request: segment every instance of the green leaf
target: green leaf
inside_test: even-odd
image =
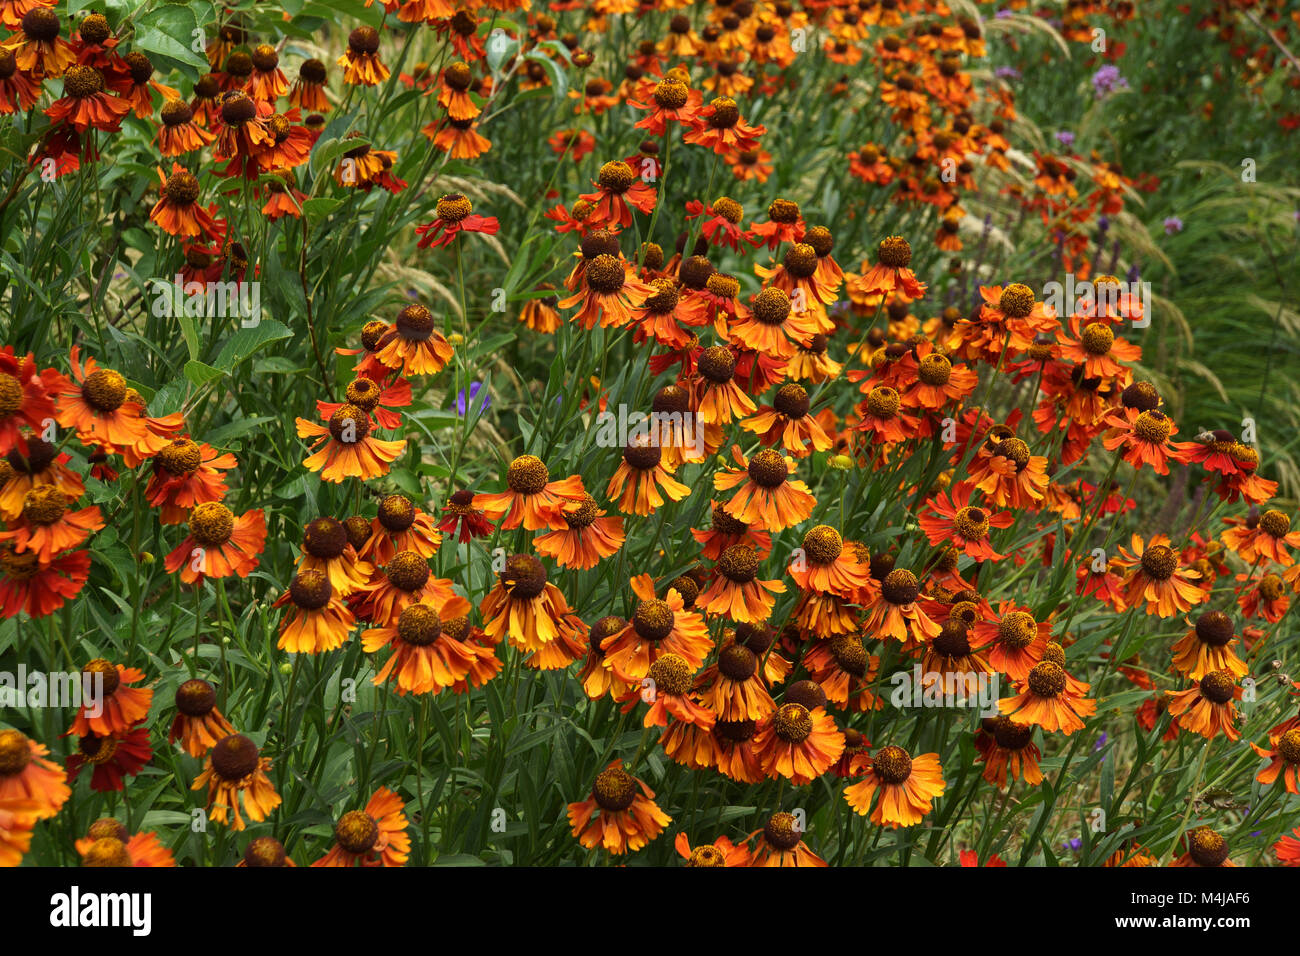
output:
[[[343,200],[326,197],[319,197],[306,200],[302,205],[303,213],[309,224],[315,225],[325,218],[342,204]]]
[[[193,11],[188,7],[177,5],[164,5],[144,13],[136,20],[134,45],[147,54],[156,55],[192,68],[186,73],[195,74],[200,70],[206,71],[209,67],[206,55],[193,49],[197,42],[201,46],[202,34]]]
[[[223,345],[216,361],[217,367],[223,370],[229,370],[245,361],[257,351],[269,343],[291,337],[292,333],[281,323],[271,320],[263,320],[254,326],[238,329]]]
[[[219,368],[214,368],[198,361],[192,360],[187,362],[184,368],[185,375],[195,386],[200,387],[207,383],[223,376],[225,372]]]

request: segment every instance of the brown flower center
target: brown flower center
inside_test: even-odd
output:
[[[437,611],[431,606],[424,604],[413,604],[406,607],[399,616],[397,627],[398,637],[406,644],[416,646],[428,646],[438,639],[442,632],[442,625]]]
[[[31,759],[31,749],[26,737],[17,730],[11,729],[0,731],[0,778],[16,775],[26,767]]]
[[[915,575],[909,570],[896,568],[887,573],[882,582],[882,595],[889,603],[901,606],[910,605],[916,601],[920,592],[920,585]]]
[[[615,813],[627,810],[633,804],[637,790],[637,782],[629,773],[620,767],[616,766],[606,769],[597,775],[592,792],[592,796],[603,811]]]
[[[114,370],[99,368],[86,377],[81,389],[83,399],[95,410],[104,413],[112,412],[119,408],[126,399],[127,387],[124,377]]]
[[[523,554],[514,554],[507,559],[506,566],[500,575],[501,581],[511,596],[524,599],[531,599],[541,594],[547,583],[547,574],[544,566],[535,556]]]
[[[897,785],[904,783],[910,777],[912,769],[912,759],[907,750],[896,745],[888,745],[877,752],[872,762],[872,768],[875,774],[884,784]]]
[[[810,710],[801,703],[787,702],[780,707],[773,716],[773,728],[780,739],[788,743],[801,743],[811,735],[813,728],[813,722]]]
[[[396,553],[385,568],[386,579],[396,588],[409,593],[417,592],[425,586],[431,575],[427,560],[415,551],[408,550]]]
[[[1169,580],[1178,568],[1178,556],[1176,552],[1164,545],[1153,545],[1145,550],[1141,558],[1141,566],[1144,573],[1150,578],[1159,581]]]
[[[1227,841],[1220,835],[1205,825],[1194,829],[1188,836],[1188,852],[1195,862],[1202,867],[1219,867],[1227,860],[1230,850]]]
[[[175,694],[175,703],[179,712],[186,716],[196,718],[204,717],[212,711],[216,704],[216,694],[214,686],[203,679],[190,679],[180,684]]]
[[[395,321],[395,329],[401,337],[411,342],[422,342],[427,340],[431,337],[434,327],[434,318],[430,310],[420,303],[413,303],[404,307],[398,314]]]
[[[219,741],[213,748],[210,755],[211,762],[214,772],[223,779],[231,782],[241,780],[254,772],[259,766],[259,750],[252,740],[241,734],[232,734]]]
[[[896,390],[887,386],[875,386],[868,395],[867,406],[869,413],[874,417],[880,419],[889,419],[895,417],[899,411],[901,404],[900,396]]]
[[[890,236],[880,241],[878,248],[878,260],[880,264],[888,268],[903,268],[909,266],[912,256],[912,250],[908,241],[900,236]]]
[[[1035,696],[1043,698],[1054,698],[1064,691],[1067,683],[1067,674],[1061,666],[1051,661],[1041,661],[1030,670],[1027,681],[1030,690]]]
[[[1201,696],[1215,704],[1224,704],[1235,697],[1236,682],[1232,674],[1226,670],[1216,670],[1204,676],[1200,682]]]
[[[656,599],[640,601],[633,616],[633,626],[638,636],[645,640],[658,642],[671,635],[675,621],[674,612],[667,602]]]
[[[379,837],[379,829],[376,821],[364,811],[356,810],[345,813],[337,822],[334,833],[336,841],[340,848],[351,854],[366,854],[377,844]]]
[[[616,293],[624,287],[626,279],[626,271],[623,263],[620,259],[608,254],[601,254],[587,262],[585,274],[586,283],[591,290],[606,295]]]
[[[750,459],[747,468],[750,479],[763,488],[770,489],[780,487],[787,479],[789,475],[788,467],[784,458],[780,453],[772,449],[762,449]]]
[[[1215,610],[1210,610],[1202,614],[1195,625],[1195,633],[1201,642],[1214,647],[1224,647],[1233,639],[1234,627],[1230,618],[1222,612]]]
[[[64,76],[64,91],[67,96],[79,99],[89,97],[102,92],[104,88],[104,78],[100,71],[92,67],[83,65],[73,65],[66,70]]]
[[[333,591],[326,573],[313,569],[307,569],[296,574],[291,582],[289,590],[292,601],[298,608],[309,611],[323,609],[330,601]]]
[[[1022,283],[1012,283],[1002,291],[999,300],[998,309],[1005,315],[1011,318],[1025,318],[1032,312],[1035,302],[1035,297],[1032,289]]]
[[[190,513],[188,525],[190,533],[196,542],[203,546],[217,546],[226,543],[232,534],[235,520],[233,513],[228,507],[218,502],[198,504]]]
[[[1288,515],[1278,510],[1269,510],[1262,515],[1259,520],[1259,529],[1272,538],[1283,538],[1289,533],[1291,526],[1291,521]]]
[[[540,459],[531,455],[522,455],[515,458],[510,464],[507,475],[507,485],[512,492],[523,495],[534,495],[542,492],[549,480],[549,471]]]

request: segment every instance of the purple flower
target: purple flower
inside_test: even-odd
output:
[[[1069,131],[1062,130],[1055,133],[1055,137],[1058,142],[1065,147],[1069,147],[1073,145],[1075,141],[1075,135]]]
[[[1081,838],[1075,837],[1062,844],[1063,849],[1076,851],[1080,849],[1082,845],[1082,841]]]
[[[1104,731],[1096,742],[1093,748],[1094,752],[1100,751],[1105,745],[1108,739],[1108,734]]]
[[[473,406],[476,398],[483,387],[482,383],[474,380],[469,387],[469,405]],[[467,405],[465,391],[461,389],[457,396],[457,409],[460,416],[465,416],[467,412]],[[477,415],[484,413],[491,404],[489,395],[484,391],[482,399],[476,410]]]
[[[1094,95],[1099,99],[1104,98],[1116,90],[1128,88],[1127,80],[1121,76],[1119,69],[1115,65],[1107,64],[1099,68],[1090,79],[1094,89]]]
[[[1166,235],[1172,235],[1183,230],[1184,226],[1184,222],[1178,217],[1173,216],[1164,218],[1163,225]]]
[[[1013,16],[1013,12],[1009,9],[1003,8],[996,11],[995,16],[996,19],[1005,19]]]
[[[995,69],[995,76],[1001,79],[1018,80],[1021,76],[1020,71],[1010,66],[1000,66]]]

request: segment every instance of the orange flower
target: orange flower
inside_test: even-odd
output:
[[[967,468],[969,481],[975,488],[989,497],[991,503],[996,507],[1033,508],[1045,497],[1049,484],[1046,457],[1032,455],[1028,445],[1021,439],[1010,436],[995,441],[989,448],[987,442],[981,445]]]
[[[758,524],[770,532],[778,532],[806,520],[817,503],[807,486],[802,480],[787,480],[797,470],[794,460],[771,449],[762,449],[747,461],[738,445],[733,445],[733,458],[741,467],[737,469],[725,468],[714,475],[714,489],[721,491],[740,487],[724,507],[728,514],[749,524]]]
[[[222,454],[206,443],[196,443],[187,437],[175,438],[152,457],[152,473],[145,491],[146,498],[152,506],[160,509],[160,523],[167,525],[183,523],[195,505],[221,501],[228,489],[221,471],[236,467],[237,461],[231,453]]]
[[[684,135],[684,142],[705,146],[721,156],[732,156],[738,152],[756,150],[759,144],[759,138],[767,132],[764,126],[751,126],[743,121],[737,103],[729,97],[721,96],[712,100],[708,106],[701,107],[691,120],[691,127]]]
[[[1107,437],[1103,438],[1103,446],[1109,450],[1124,449],[1123,458],[1136,469],[1148,464],[1159,475],[1169,474],[1168,461],[1183,462],[1183,454],[1170,440],[1170,435],[1177,433],[1177,429],[1172,419],[1158,409],[1140,411],[1135,408],[1123,408],[1123,414],[1110,414],[1104,422],[1115,430]]]
[[[674,467],[665,462],[662,446],[656,443],[656,435],[634,434],[624,449],[622,458],[609,483],[606,494],[611,501],[616,500],[620,510],[628,514],[651,515],[668,501],[679,501],[689,496],[691,489],[673,478]]]
[[[205,759],[204,768],[192,786],[192,790],[208,789],[206,808],[209,816],[216,823],[227,824],[233,814],[232,829],[242,831],[246,825],[240,810],[241,797],[244,812],[252,822],[263,822],[281,801],[265,771],[271,768],[271,760],[261,756],[258,748],[247,736],[232,733],[216,743]]]
[[[469,91],[473,83],[473,76],[469,66],[463,61],[457,61],[443,69],[438,95],[438,104],[446,110],[449,117],[456,120],[472,120],[481,114],[482,108],[476,104]]]
[[[129,686],[145,679],[144,671],[113,664],[104,658],[95,658],[82,669],[83,686],[91,701],[80,706],[69,729],[63,736],[94,734],[104,736],[126,733],[148,715],[153,695],[152,689]]]
[[[334,831],[334,844],[325,856],[313,863],[312,867],[401,867],[408,861],[411,843],[407,831],[409,823],[404,811],[404,801],[392,791],[381,786],[372,796],[364,809],[346,813],[337,821]]]
[[[788,700],[759,724],[753,743],[761,768],[770,778],[785,777],[796,786],[807,784],[828,770],[839,758],[845,746],[844,737],[836,727],[834,720],[823,706],[807,707],[802,703]]]
[[[83,867],[176,867],[171,850],[163,845],[156,834],[151,832],[141,832],[132,836],[123,824],[114,818],[106,817],[97,820],[91,825],[85,838],[78,839],[74,846],[81,857]]]
[[[20,865],[23,856],[30,847],[33,829],[38,819],[34,803],[26,800],[0,797],[0,867],[16,867]]]
[[[198,150],[216,141],[216,136],[195,120],[194,108],[181,99],[169,99],[159,112],[162,124],[156,137],[160,154],[165,157],[174,157]]]
[[[605,517],[605,511],[597,506],[594,498],[584,493],[582,499],[565,505],[561,514],[568,529],[551,531],[534,538],[534,546],[540,554],[554,558],[559,566],[585,570],[595,567],[599,561],[616,553],[624,542],[623,519],[619,517]]]
[[[692,724],[706,731],[713,727],[717,716],[709,709],[696,702],[692,694],[696,669],[680,656],[670,653],[659,656],[651,666],[640,687],[627,687],[618,699],[625,704],[624,713],[634,708],[638,700],[650,705],[643,721],[644,727],[667,726],[671,718],[674,722]]]
[[[1256,781],[1265,786],[1270,786],[1280,778],[1284,781],[1287,792],[1300,795],[1300,728],[1293,728],[1280,736],[1274,743],[1272,749],[1266,751],[1252,743],[1251,746],[1260,757],[1270,760],[1270,764],[1257,775]]]
[[[1208,593],[1194,583],[1202,577],[1198,571],[1180,568],[1180,557],[1177,551],[1170,549],[1168,536],[1156,534],[1144,545],[1142,538],[1135,533],[1131,537],[1132,554],[1121,546],[1117,566],[1129,570],[1124,581],[1126,604],[1131,607],[1145,605],[1147,614],[1166,618],[1188,611],[1191,607],[1208,599]]]
[[[639,600],[630,622],[620,630],[604,638],[600,645],[604,652],[603,665],[621,681],[636,685],[646,676],[653,661],[664,653],[672,653],[686,660],[691,667],[699,668],[713,645],[703,618],[700,614],[686,610],[682,596],[676,588],[670,587],[664,600],[656,598],[652,578],[646,573],[631,578],[631,587]]]
[[[546,465],[536,456],[524,454],[513,459],[507,471],[507,490],[499,493],[475,494],[471,506],[482,511],[490,521],[502,521],[501,528],[507,530],[518,528],[521,524],[527,530],[563,530],[568,526],[564,518],[564,508],[571,503],[580,503],[585,495],[580,477],[574,476],[552,483]]]
[[[362,634],[363,649],[368,653],[376,653],[387,645],[395,651],[372,681],[377,687],[396,675],[396,693],[436,694],[465,680],[481,659],[495,657],[494,650],[456,639],[444,626],[445,621],[468,615],[471,605],[463,598],[455,596],[439,606],[425,603],[411,604],[404,608],[394,624],[386,627],[369,629]]]
[[[1039,766],[1040,750],[1033,742],[1033,725],[1016,722],[1003,715],[991,718],[984,718],[975,739],[975,746],[985,767],[983,774],[984,779],[1001,790],[1006,787],[1008,771],[1012,780],[1022,779],[1030,786],[1040,785],[1044,778]]]
[[[1170,867],[1199,867],[1208,868],[1237,866],[1228,858],[1231,849],[1226,840],[1208,826],[1200,826],[1184,834],[1186,852],[1169,863]]]
[[[879,638],[900,641],[908,649],[937,636],[942,627],[930,618],[917,602],[920,592],[920,585],[915,575],[907,569],[894,568],[885,575],[881,582],[880,590],[869,605],[870,612],[862,630]]]
[[[104,446],[107,452],[133,456],[127,463],[134,468],[142,458],[156,453],[171,440],[171,436],[162,437],[150,428],[150,424],[171,425],[171,419],[150,419],[146,417],[144,404],[117,371],[98,367],[95,359],[88,357],[83,368],[80,359],[79,346],[73,346],[70,353],[72,380],[62,379],[54,395],[56,406],[55,418],[62,427],[74,429],[82,443]]]
[[[426,307],[417,302],[403,308],[398,314],[392,326],[380,337],[373,350],[376,360],[390,369],[400,369],[405,376],[439,373],[453,357],[454,349],[445,337],[434,329],[434,317]]]
[[[588,849],[602,848],[614,855],[620,855],[641,849],[660,834],[671,820],[653,801],[654,793],[646,784],[623,768],[620,761],[614,760],[596,777],[589,800],[568,804],[567,812],[573,835]]]
[[[298,77],[289,89],[288,98],[291,106],[309,113],[326,113],[332,108],[325,91],[325,85],[327,78],[326,67],[319,59],[309,58],[300,65]]]
[[[1226,670],[1238,679],[1247,675],[1249,667],[1233,650],[1240,642],[1235,638],[1233,623],[1227,615],[1217,610],[1208,610],[1201,614],[1193,628],[1173,646],[1173,668],[1193,680],[1200,680],[1212,671]]]
[[[368,585],[350,596],[348,602],[358,618],[372,622],[376,627],[385,627],[395,622],[403,609],[410,604],[428,601],[438,604],[455,597],[451,580],[434,577],[425,556],[416,551],[397,552],[383,567],[383,573],[376,575]]]
[[[71,794],[65,771],[47,757],[49,750],[15,729],[0,730],[0,803],[7,801],[22,801],[30,804],[30,811],[36,819],[45,819],[55,816]]]
[[[749,834],[739,850],[746,855],[736,864],[751,867],[828,867],[827,863],[810,849],[802,840],[803,831],[798,817],[786,812],[778,812],[773,814],[763,829]],[[761,834],[758,844],[751,849],[746,850],[745,844]]]
[[[381,499],[376,518],[369,522],[368,531],[358,547],[357,540],[351,540],[361,559],[381,565],[387,564],[396,554],[405,551],[413,551],[425,558],[433,557],[443,538],[433,523],[433,516],[414,506],[411,500],[400,494],[392,494]],[[360,531],[363,518],[348,519]]]
[[[1060,731],[1067,736],[1085,727],[1082,717],[1095,715],[1097,701],[1083,698],[1081,694],[1086,693],[1090,685],[1075,680],[1055,661],[1045,659],[1032,667],[1015,697],[999,700],[999,708],[1002,714],[1016,717],[1019,722],[1038,725],[1048,732]]]
[[[912,257],[912,249],[907,240],[900,236],[890,236],[880,241],[878,248],[878,260],[876,264],[855,280],[850,280],[856,293],[861,296],[876,295],[887,295],[902,291],[909,299],[918,299],[925,295],[926,285],[920,282],[909,267]]]
[[[0,532],[0,542],[12,542],[15,553],[33,552],[42,565],[52,564],[59,553],[81,546],[92,534],[105,526],[99,507],[92,505],[77,511],[69,511],[71,500],[56,485],[39,485],[25,494],[20,515],[10,521],[10,529]]]
[[[861,638],[857,633],[841,633],[826,639],[817,641],[799,662],[825,694],[828,701],[850,711],[865,712],[883,708],[884,702],[870,691],[870,687],[875,679],[880,663],[879,657],[867,654]]]
[[[1297,827],[1291,834],[1285,835],[1275,844],[1273,848],[1279,862],[1285,866],[1300,866],[1300,827]]]
[[[1012,602],[1004,601],[999,604],[996,620],[982,619],[973,625],[972,646],[978,649],[994,644],[988,659],[992,666],[1017,682],[1024,681],[1033,667],[1042,660],[1051,635],[1052,625],[1050,621],[1038,622],[1028,610],[1016,607]]]
[[[711,867],[742,866],[748,854],[743,847],[737,847],[725,836],[719,838],[710,844],[701,844],[691,847],[687,833],[679,832],[674,842],[675,849],[685,861],[682,865],[688,867]]]
[[[202,758],[221,740],[235,733],[235,729],[217,709],[217,697],[215,689],[209,682],[199,679],[190,679],[180,684],[175,694],[177,713],[171,725],[168,742],[173,744],[179,739],[185,752],[193,757]]]
[[[1006,528],[1011,526],[1013,520],[1010,512],[990,512],[983,508],[971,506],[972,486],[962,483],[954,487],[950,494],[942,491],[926,502],[926,510],[918,517],[918,524],[933,546],[945,542],[977,561],[997,561],[1007,556],[994,550],[989,539],[990,528]]]
[[[785,593],[785,585],[779,580],[758,580],[759,556],[750,546],[734,545],[724,551],[719,559],[713,581],[697,596],[696,605],[705,614],[722,614],[739,623],[758,623],[769,619],[775,604],[775,594]]]
[[[346,526],[335,518],[326,516],[309,522],[304,530],[301,555],[298,566],[298,571],[318,571],[324,573],[332,589],[342,597],[366,586],[374,573],[374,566],[358,558],[356,550],[350,542]]]
[[[771,536],[761,529],[755,529],[748,523],[739,520],[727,512],[722,504],[713,500],[711,504],[712,513],[710,529],[692,529],[692,536],[702,545],[702,557],[716,561],[727,548],[736,544],[747,544],[759,554],[765,557],[771,548]]]
[[[1288,551],[1288,547],[1300,547],[1300,531],[1291,531],[1291,519],[1286,513],[1276,510],[1269,510],[1259,517],[1258,522],[1254,527],[1229,527],[1221,535],[1224,545],[1235,552],[1246,562],[1252,564],[1260,560],[1270,561],[1287,568],[1294,560]]]
[[[200,582],[206,578],[245,577],[256,567],[265,544],[266,528],[264,513],[261,509],[252,510],[237,518],[229,508],[220,502],[198,504],[191,512],[188,521],[189,533],[177,548],[168,555],[164,563],[166,570],[173,573],[178,571],[184,584]]]
[[[111,95],[105,91],[105,79],[103,74],[92,66],[72,65],[64,73],[64,95],[44,110],[54,123],[66,123],[81,133],[93,128],[108,132],[119,132],[122,118],[131,112],[131,104],[125,99]]]
[[[866,774],[860,782],[850,785],[844,792],[846,802],[861,816],[871,811],[871,823],[895,829],[917,825],[931,809],[935,798],[943,795],[946,786],[937,752],[912,757],[903,747],[889,745],[877,751]],[[878,790],[874,811],[870,807]]]
[[[19,27],[4,43],[4,47],[13,52],[17,69],[27,74],[49,78],[58,78],[77,61],[76,53],[70,44],[59,36],[60,24],[58,15],[53,7],[37,3],[30,6],[22,15],[20,20],[15,21],[13,14],[7,11],[6,25]]]
[[[713,678],[700,693],[701,702],[722,721],[762,721],[777,708],[764,683],[763,676],[759,671],[759,656],[743,643],[730,643],[719,652],[717,665],[710,669]]]
[[[348,49],[337,61],[337,65],[344,68],[344,82],[350,85],[376,86],[389,78],[390,72],[377,55],[380,39],[378,31],[372,26],[364,25],[351,31],[348,37]]]
[[[332,413],[323,426],[302,418],[295,418],[299,439],[315,438],[310,447],[317,450],[303,461],[304,468],[319,472],[323,481],[338,483],[350,477],[368,480],[387,474],[390,466],[401,454],[406,446],[405,440],[388,441],[377,438],[372,433],[374,426],[368,413],[355,404],[345,403]]]
[[[620,160],[603,163],[600,168],[597,181],[593,183],[597,188],[597,192],[580,195],[581,199],[592,204],[593,208],[586,221],[592,226],[600,226],[625,228],[633,224],[632,207],[646,216],[653,212],[657,199],[657,193],[654,188],[638,177],[630,165]]]
[[[497,585],[481,600],[480,608],[485,635],[495,643],[507,637],[513,647],[539,657],[537,662],[551,665],[542,669],[557,669],[567,665],[570,661],[553,658],[549,653],[557,648],[548,647],[558,640],[567,643],[586,637],[587,628],[574,613],[557,587],[549,582],[545,566],[534,555],[514,554],[506,559],[505,567],[499,572]]]
[[[295,575],[285,593],[272,606],[283,607],[291,602],[294,609],[282,619],[277,648],[292,653],[316,654],[336,649],[345,643],[357,622],[352,613],[343,603],[333,587],[326,572],[316,569],[303,569]]]
[[[563,309],[569,309],[581,302],[582,306],[569,320],[580,323],[587,330],[593,330],[599,322],[601,328],[621,328],[630,324],[636,316],[641,305],[654,294],[654,289],[637,277],[634,264],[624,259],[619,255],[603,252],[584,262],[581,287],[570,296],[559,301],[558,306]]]

